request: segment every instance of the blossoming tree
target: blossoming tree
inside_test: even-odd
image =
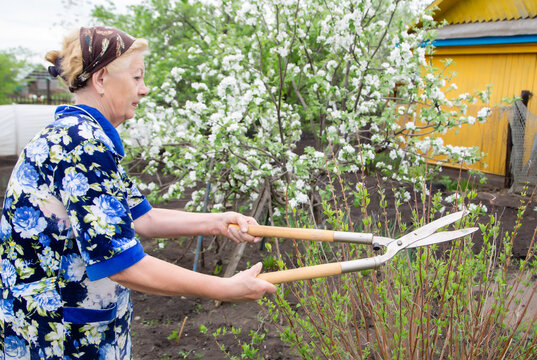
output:
[[[331,173],[345,174],[373,170],[390,179],[420,183],[424,175],[412,171],[428,157],[443,154],[456,161],[476,161],[477,150],[449,147],[436,134],[476,119],[466,115],[466,103],[474,100],[473,95],[449,96],[457,85],[451,84],[448,71],[432,68],[427,60],[436,25],[419,0],[349,0],[337,1],[261,0],[239,1],[202,0],[179,3],[163,0],[148,0],[141,5],[131,7],[132,14],[118,16],[100,7],[94,15],[135,35],[149,39],[151,50],[147,57],[148,82],[152,87],[137,118],[129,122],[126,142],[133,156],[147,160],[146,173],[172,175],[169,182],[140,184],[141,189],[152,189],[154,196],[169,199],[180,197],[188,190],[207,182],[212,183],[211,203],[213,209],[219,210],[237,203],[248,204],[257,198],[263,184],[270,184],[275,212],[311,204],[313,195],[321,193],[325,188],[321,179]],[[200,208],[204,190],[197,190],[189,205]],[[301,149],[299,140],[309,138],[310,146]],[[487,117],[487,109],[479,113],[480,121]]]

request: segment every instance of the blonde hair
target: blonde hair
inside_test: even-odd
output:
[[[82,51],[80,41],[80,29],[77,29],[65,36],[63,41],[62,50],[52,50],[47,52],[45,56],[46,60],[55,65],[58,57],[62,57],[60,66],[61,68],[60,74],[63,81],[69,88],[72,88],[74,83],[78,76],[82,73],[83,69]],[[145,52],[148,48],[148,41],[142,38],[137,38],[126,52],[106,66],[111,71],[115,71],[127,67],[130,63],[132,54],[137,51]]]

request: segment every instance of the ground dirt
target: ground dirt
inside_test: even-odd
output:
[[[145,294],[133,291],[134,309],[132,346],[135,360],[182,359],[223,359],[227,358],[220,348],[223,344],[231,355],[240,356],[241,352],[239,342],[249,342],[250,331],[268,332],[258,354],[266,359],[295,359],[291,349],[281,341],[276,328],[265,320],[266,315],[262,308],[255,303],[242,303],[238,304],[224,303],[217,306],[214,301],[202,299],[164,297]],[[511,231],[515,223],[519,206],[524,201],[531,201],[530,197],[509,194],[503,186],[503,177],[489,176],[487,183],[479,186],[476,201],[487,206],[489,215],[495,216],[501,220],[501,232]],[[150,239],[142,239],[142,243],[147,253],[192,270],[197,238],[184,238],[161,241]],[[235,247],[234,243],[228,240],[203,238],[204,248],[199,267],[200,272],[211,274],[222,274]],[[536,215],[535,204],[531,203],[525,213],[514,246],[513,253],[515,258],[524,258],[534,235]],[[262,260],[265,254],[258,245],[248,245],[237,268],[242,271],[250,265]],[[0,158],[0,194],[3,194],[12,168],[15,162],[15,158]],[[211,334],[223,327],[229,328],[233,327],[243,329],[240,335],[229,334],[219,337],[215,340]],[[366,184],[373,194],[378,185],[377,179],[371,177]],[[163,205],[169,208],[181,208],[185,202],[177,201]],[[444,174],[454,179],[459,176],[458,172],[447,169]],[[368,210],[374,212],[379,203],[372,200]],[[285,242],[281,242],[281,252],[291,251]],[[202,334],[199,329],[203,326],[208,329],[207,334]],[[479,220],[488,224],[487,216]],[[475,237],[474,241],[479,248],[479,238]],[[388,208],[388,216],[394,213]],[[353,211],[354,215],[358,216],[359,211]]]

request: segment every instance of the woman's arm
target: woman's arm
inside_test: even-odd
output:
[[[216,213],[194,213],[168,209],[154,208],[147,213],[134,221],[135,229],[136,233],[146,237],[157,238],[165,238],[181,236],[206,235],[223,235],[239,243],[244,241],[251,242],[258,242],[262,238],[250,236],[246,233],[248,224],[258,224],[254,218],[245,216],[234,212]],[[229,224],[238,224],[241,230],[240,232],[234,228],[229,228]]]
[[[222,278],[191,271],[147,255],[142,260],[130,267],[108,278],[120,284],[131,289],[153,294],[172,296],[191,296],[207,298],[223,301],[234,301],[232,302],[255,300],[260,298],[266,293],[275,293],[276,287],[272,284],[256,278],[261,270],[261,262],[251,268],[237,274],[230,278]]]
[[[153,294],[173,296],[192,296],[208,298],[224,301],[243,301],[259,299],[266,293],[272,293],[276,291],[276,286],[256,277],[261,270],[261,262],[251,268],[237,274],[230,278],[222,278],[191,271],[148,255],[141,260],[123,271],[108,277],[112,280],[131,289]],[[142,236],[163,238],[170,237],[200,235],[223,235],[237,242],[258,242],[262,238],[250,236],[246,232],[249,224],[257,224],[256,219],[233,212],[219,213],[193,213],[161,208],[154,208],[134,221],[135,231]],[[230,227],[229,224],[239,224],[240,230]]]

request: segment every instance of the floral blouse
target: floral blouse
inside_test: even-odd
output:
[[[37,134],[23,151],[14,169],[7,188],[0,223],[1,296],[0,301],[0,360],[15,359],[131,359],[130,327],[132,308],[129,290],[107,278],[133,265],[145,256],[142,246],[135,236],[133,220],[149,211],[152,207],[129,178],[119,162],[125,154],[119,135],[109,121],[96,109],[82,105],[58,106],[54,122]]]

